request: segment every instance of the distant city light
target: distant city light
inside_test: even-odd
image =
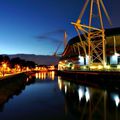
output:
[[[116,53],[110,57],[110,64],[117,64],[118,62],[118,54]]]
[[[90,56],[86,55],[86,65],[90,64],[89,63],[89,57]]]
[[[3,63],[2,66],[4,69],[8,66],[7,65],[6,63]]]
[[[120,65],[117,65],[117,69],[120,69]]]
[[[110,69],[110,65],[106,65],[105,67],[106,69]]]
[[[84,65],[84,57],[83,56],[79,56],[79,59],[80,65]]]

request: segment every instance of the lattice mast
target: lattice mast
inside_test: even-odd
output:
[[[80,15],[78,19],[75,23],[73,21],[72,24],[74,25],[80,39],[80,46],[81,44],[84,51],[86,57],[87,54],[89,57],[89,63],[88,65],[90,66],[94,64],[95,63],[97,63],[103,65],[104,68],[106,65],[106,60],[105,43],[106,45],[105,37],[103,21],[101,9],[101,8],[104,10],[102,10],[105,14],[110,25],[111,25],[111,21],[106,9],[102,0],[86,0],[85,4],[84,5]],[[83,15],[84,15],[86,8],[87,10],[88,5],[90,5],[89,16],[89,20],[88,25],[82,24],[81,25]],[[97,18],[96,21],[97,22],[99,23],[99,28],[97,25],[97,27],[93,25],[93,18]],[[84,41],[82,39],[80,34],[81,32],[86,40],[86,42],[82,42]],[[97,10],[96,12],[95,8],[96,6]]]

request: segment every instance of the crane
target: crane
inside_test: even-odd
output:
[[[62,43],[62,41],[58,44],[57,48],[53,55],[53,56],[57,56],[58,54],[57,53],[62,44],[63,43],[64,43],[64,50],[67,44],[67,34],[68,33],[64,32],[64,38]]]
[[[37,36],[38,39],[44,39],[49,40],[53,40],[53,42],[57,42],[58,44],[58,45],[55,51],[52,55],[53,56],[57,56],[58,54],[57,53],[63,43],[64,45],[64,50],[67,44],[67,32],[66,34],[65,30],[57,30],[55,31],[49,32],[44,34],[40,36]],[[52,35],[57,34],[59,33],[63,33],[62,34],[64,33],[64,37],[63,41],[61,41],[58,39],[57,39]]]

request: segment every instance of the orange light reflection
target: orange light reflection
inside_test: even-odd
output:
[[[52,80],[56,79],[55,78],[55,72],[53,71],[49,71],[51,72],[40,72],[35,74],[36,79],[39,79],[44,80],[48,78]]]

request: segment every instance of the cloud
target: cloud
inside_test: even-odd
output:
[[[45,33],[45,34],[49,35],[54,34],[61,34],[62,32],[62,35],[65,31],[65,29],[60,29],[58,30],[57,30]]]
[[[47,32],[41,35],[35,36],[36,39],[40,41],[42,40],[46,41],[50,41],[54,43],[56,43],[61,42],[64,38],[63,37],[65,30],[63,29],[58,29],[60,30],[50,31],[52,32]],[[62,35],[61,39],[60,36],[60,35]],[[58,37],[59,37],[59,38],[58,39]]]
[[[60,39],[52,37],[46,36],[36,36],[36,37],[39,41],[43,40],[46,41],[50,41],[54,43],[57,43],[61,41]]]

